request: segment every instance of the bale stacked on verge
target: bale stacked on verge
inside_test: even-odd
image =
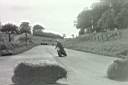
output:
[[[20,63],[15,69],[14,74],[12,78],[13,83],[16,85],[43,85],[47,84],[56,83],[56,81],[62,78],[67,78],[67,71],[61,66],[56,63],[51,63],[48,61],[49,62],[45,61],[47,62],[43,62],[39,64],[33,63],[35,64],[27,63]]]
[[[107,73],[108,78],[115,80],[122,80],[120,81],[125,80],[127,80],[128,78],[128,59],[121,59],[119,60],[115,60],[109,67]]]

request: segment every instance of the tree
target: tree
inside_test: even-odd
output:
[[[123,8],[117,15],[115,18],[115,22],[117,26],[118,29],[123,29],[128,27],[128,12],[127,8]]]
[[[128,27],[127,23],[128,21],[127,17],[128,19],[128,11],[127,10],[128,6],[126,5],[128,5],[128,1],[126,0],[100,0],[104,2],[102,3],[106,3],[109,7],[110,8],[106,10],[102,15],[97,24],[99,28],[110,30],[114,30],[116,28],[120,29],[121,28],[127,28]]]
[[[106,4],[102,2],[96,2],[98,3],[94,3],[92,6],[92,11],[91,9],[92,13],[92,17],[93,23],[92,22],[93,27],[92,32],[96,31],[100,31],[101,30],[98,26],[97,23],[98,21],[101,17],[104,12],[109,9],[109,6]]]
[[[91,22],[92,17],[91,12],[91,10],[86,10],[82,11],[79,15],[78,14],[76,27],[78,29],[85,29],[89,27],[91,27],[92,23]]]
[[[11,34],[17,33],[18,31],[18,27],[16,25],[8,23],[8,24],[3,25],[1,29],[1,31],[7,33],[8,34],[9,42],[11,42]]]
[[[104,12],[99,20],[98,19],[97,25],[100,29],[100,31],[110,30],[114,30],[115,26],[116,28],[115,21],[115,15],[114,11],[110,10],[109,10],[105,12]]]
[[[78,16],[77,19],[76,28],[81,30],[80,31],[80,32],[79,33],[81,34],[82,33],[83,34],[85,32],[82,32],[81,31],[85,31],[83,30],[86,29],[86,32],[90,32],[90,33],[95,31],[99,29],[97,26],[97,22],[102,15],[109,7],[109,6],[102,2],[98,3],[100,2],[96,3],[92,5],[92,9],[83,10]]]
[[[80,29],[79,33],[80,35],[85,33],[86,32],[92,33],[93,32],[99,32],[109,30],[114,30],[116,28],[120,29],[125,28],[127,28],[128,26],[127,24],[128,20],[128,10],[127,12],[128,6],[128,0],[100,0],[100,2],[95,3],[92,5],[92,9],[83,10],[82,13],[81,11],[77,18],[77,22],[75,22],[75,25],[77,29]]]
[[[128,7],[128,0],[99,0],[101,1],[100,4],[102,2],[103,3],[107,5],[108,5],[108,6],[113,8],[116,14],[117,14],[123,9],[121,8]]]
[[[34,25],[33,28],[33,35],[38,32],[40,32],[45,29],[44,27],[38,24],[36,25]]]
[[[31,34],[31,28],[29,24],[29,22],[22,22],[20,26],[20,31],[21,33],[25,33],[26,40],[26,44],[27,46],[28,36],[27,34]]]

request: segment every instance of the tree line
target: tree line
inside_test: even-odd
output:
[[[27,43],[28,38],[28,34],[32,34],[32,30],[33,31],[33,35],[36,36],[49,37],[53,38],[51,37],[56,38],[54,37],[59,38],[63,38],[59,35],[51,33],[46,33],[42,31],[45,29],[42,25],[37,24],[32,27],[31,27],[29,22],[23,22],[19,25],[21,26],[18,26],[14,24],[10,23],[5,24],[0,26],[0,32],[5,33],[8,35],[8,39],[10,43],[12,41],[11,36],[11,35],[15,35],[16,33],[16,35],[23,34],[24,32],[25,36],[25,40]]]
[[[10,23],[6,23],[8,24],[1,25],[0,30],[3,34],[4,33],[8,34],[9,43],[10,42],[12,41],[11,36],[13,34],[20,34],[24,33],[26,37],[26,41],[27,39],[27,34],[31,34],[31,25],[30,27],[29,22],[22,22],[19,27],[17,25]]]
[[[77,21],[76,21],[75,25],[77,29],[80,29],[79,34],[81,35],[87,33],[100,32],[113,30],[124,29],[128,28],[128,0],[100,0],[99,2],[95,3],[91,6],[91,9],[85,9],[80,13],[79,14],[77,17]]]

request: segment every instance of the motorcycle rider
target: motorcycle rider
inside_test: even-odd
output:
[[[62,57],[62,55],[67,56],[66,52],[65,51],[63,46],[59,40],[56,40],[56,48],[59,56]]]

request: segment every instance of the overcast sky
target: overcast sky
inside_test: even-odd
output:
[[[0,0],[0,21],[3,23],[7,23],[9,22],[14,23],[19,25],[21,21],[28,21],[32,24],[30,25],[39,24],[40,24],[46,28],[47,30],[56,32],[61,33],[65,33],[69,35],[70,34],[77,33],[77,31],[75,27],[73,25],[73,21],[76,20],[77,15],[85,8],[90,6],[92,3],[96,1],[97,0]]]

